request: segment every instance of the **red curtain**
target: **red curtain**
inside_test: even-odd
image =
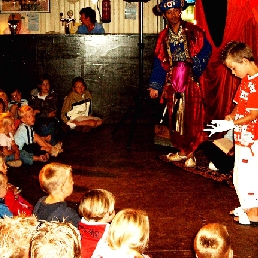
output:
[[[237,88],[241,80],[231,74],[231,71],[220,63],[219,56],[222,49],[226,43],[232,40],[236,40],[247,43],[253,50],[255,58],[258,58],[258,0],[227,0],[227,8],[226,27],[225,25],[223,40],[221,46],[217,47],[214,44],[211,37],[206,20],[204,10],[202,4],[202,0],[196,0],[196,16],[197,24],[205,30],[208,40],[211,42],[213,50],[212,55],[207,68],[202,77],[204,85],[203,89],[207,111],[207,124],[213,119],[224,119],[225,115],[230,113],[233,107],[233,99]],[[218,12],[217,18],[218,20],[220,16]],[[212,2],[216,5],[216,0]]]

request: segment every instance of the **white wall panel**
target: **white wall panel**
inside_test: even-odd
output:
[[[39,13],[39,31],[33,31],[32,34],[44,34],[48,32],[52,32],[64,34],[66,30],[60,21],[60,13],[64,13],[64,18],[67,18],[67,11],[72,10],[74,13],[73,19],[75,17],[77,25],[80,23],[79,17],[79,12],[81,8],[89,6],[95,10],[97,14],[97,19],[99,23],[100,17],[97,8],[97,4],[93,4],[90,0],[79,0],[75,3],[71,4],[68,0],[50,0],[50,13]],[[125,6],[126,2],[121,0],[111,0],[111,23],[103,23],[106,33],[139,33],[139,3],[135,2],[137,7],[137,11],[136,20],[126,19],[124,18]],[[162,18],[155,16],[152,12],[153,6],[157,4],[157,0],[150,0],[149,2],[143,3],[143,33],[157,33],[160,31]],[[2,34],[4,29],[8,26],[7,22],[9,14],[0,14],[0,34]],[[98,4],[101,12],[102,0],[99,0]],[[21,14],[26,17],[27,16],[26,12]],[[74,27],[71,31],[72,32],[76,31]]]

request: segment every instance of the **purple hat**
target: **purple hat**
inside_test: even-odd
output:
[[[188,6],[186,1],[184,0],[165,0],[159,4],[155,6],[155,8],[157,12],[157,13],[161,15],[162,14],[166,11],[172,8],[182,8],[182,10],[185,10],[187,7]]]

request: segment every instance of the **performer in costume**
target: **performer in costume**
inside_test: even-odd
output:
[[[159,33],[154,54],[154,63],[152,72],[149,83],[149,91],[151,99],[161,96],[160,101],[163,103],[166,98],[169,123],[170,138],[172,145],[180,150],[177,154],[168,154],[167,159],[174,161],[179,161],[187,158],[194,158],[190,155],[204,139],[204,133],[203,133],[205,113],[204,112],[204,103],[202,75],[208,63],[212,50],[211,45],[207,39],[204,30],[198,26],[186,21],[182,21],[181,12],[186,9],[187,3],[183,0],[165,0],[153,8],[154,15],[163,15],[167,21],[167,27]]]

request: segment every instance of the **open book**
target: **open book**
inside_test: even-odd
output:
[[[227,154],[231,149],[233,146],[233,142],[227,138],[219,138],[221,139],[214,140],[213,143],[218,147],[225,153]]]

